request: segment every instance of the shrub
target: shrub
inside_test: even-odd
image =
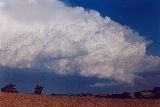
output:
[[[18,92],[15,87],[17,86],[13,84],[9,84],[5,86],[6,87],[1,88],[1,92],[14,93],[18,93]]]
[[[44,88],[43,86],[38,85],[33,89],[35,89],[34,93],[37,94],[41,94]]]

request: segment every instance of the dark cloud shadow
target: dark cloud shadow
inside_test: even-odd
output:
[[[91,92],[95,91],[90,88],[89,87],[90,84],[93,84],[98,81],[101,82],[107,81],[105,80],[101,80],[97,78],[93,77],[83,77],[79,75],[60,75],[53,73],[55,72],[44,71],[32,69],[16,69],[4,67],[0,67],[0,87],[2,87],[7,84],[9,83],[13,83],[17,85],[18,90],[21,92],[29,93],[33,92],[35,85],[39,84],[44,86],[45,88],[45,93],[74,93],[87,92]]]
[[[26,93],[32,93],[34,89],[35,85],[40,84],[38,85],[43,85],[45,88],[44,93],[48,94],[51,93],[71,94],[72,93],[89,93],[87,92],[96,93],[118,93],[127,91],[132,92],[145,89],[151,89],[156,86],[160,86],[160,72],[156,71],[157,72],[152,72],[140,73],[138,74],[141,78],[136,79],[134,85],[123,84],[119,84],[115,82],[117,81],[110,79],[99,79],[95,77],[84,77],[76,74],[70,75],[61,75],[55,74],[52,70],[52,72],[35,69],[16,69],[5,67],[0,67],[0,87],[2,87],[9,83],[13,83],[17,85],[17,90],[18,88],[19,92]],[[92,84],[95,84],[98,83],[109,84],[105,86],[103,86],[91,87]],[[115,83],[113,86],[112,83]]]
[[[146,89],[151,89],[157,86],[160,86],[160,72],[158,69],[157,71],[143,72],[136,74],[137,75],[141,78],[136,79],[135,84],[136,87],[134,88],[138,87],[139,90]]]

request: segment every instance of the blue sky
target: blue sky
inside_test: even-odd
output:
[[[45,26],[44,22],[47,23],[55,17],[53,13],[60,10],[57,10],[52,13],[52,9],[48,3],[44,2],[45,6],[42,4],[38,5],[37,8],[33,8],[33,14],[27,13],[29,11],[25,9],[26,15],[19,8],[23,8],[17,5],[21,4],[21,2],[17,0],[18,2],[15,6],[19,7],[18,10],[14,9],[14,4],[13,2],[5,6],[9,6],[3,9],[8,14],[7,18],[7,22],[11,25],[13,20],[16,20],[14,23],[18,23],[16,27],[16,28],[21,31],[17,33],[21,36],[17,36],[15,32],[13,38],[5,39],[9,41],[6,46],[11,49],[8,53],[2,50],[0,46],[0,59],[2,53],[6,54],[6,57],[2,56],[7,63],[1,63],[4,61],[0,61],[0,88],[1,87],[9,83],[13,83],[16,84],[19,91],[25,93],[29,93],[33,92],[34,86],[38,84],[43,85],[45,88],[44,93],[84,93],[88,92],[97,93],[102,93],[106,92],[113,93],[117,93],[127,91],[135,91],[143,89],[150,89],[156,86],[160,86],[160,74],[159,67],[152,68],[150,71],[143,72],[140,70],[144,67],[135,66],[137,73],[135,70],[133,74],[124,70],[124,75],[118,76],[119,74],[107,72],[100,71],[102,66],[96,63],[95,68],[91,66],[91,69],[96,69],[97,66],[98,71],[90,73],[84,71],[80,71],[81,66],[73,62],[75,61],[74,57],[81,56],[89,53],[89,51],[81,49],[80,45],[85,45],[81,41],[76,44],[78,46],[78,51],[75,55],[71,56],[65,56],[65,51],[63,54],[63,50],[59,50],[58,52],[54,52],[52,48],[51,53],[43,53],[44,49],[40,50],[43,52],[37,54],[36,59],[28,57],[25,50],[23,42],[26,43],[26,41],[23,41],[23,35],[28,34],[30,39],[34,41],[39,41],[35,39],[38,35],[34,36],[37,32],[28,32],[30,29],[24,27],[20,28],[19,27],[18,24],[27,25],[31,23],[31,25],[38,24]],[[139,53],[146,56],[148,60],[140,66],[152,65],[153,62],[159,61],[160,51],[160,0],[61,0],[70,7],[75,7],[77,6],[84,7],[84,9],[88,11],[91,9],[98,11],[102,17],[109,16],[111,20],[122,25],[118,25],[118,26],[114,23],[109,26],[114,27],[118,29],[124,28],[124,32],[130,32],[123,26],[127,26],[135,32],[139,33],[138,37],[132,37],[128,39],[127,43],[131,41],[131,43],[135,41],[140,42],[139,46],[131,45],[137,49],[133,50],[137,55],[135,59],[138,59]],[[57,71],[62,68],[55,67],[52,71],[50,64],[55,63],[59,59],[65,62],[67,58],[72,60],[70,64],[72,69],[64,71]],[[140,52],[146,47],[142,47],[144,42],[139,37],[139,35],[145,38],[146,40],[151,41],[149,45],[147,45],[146,53]],[[7,58],[12,51],[13,46],[18,47],[13,53],[15,54],[19,52],[17,56],[8,62]],[[49,37],[41,39],[46,43],[44,46],[52,47],[52,42],[48,41],[46,42],[45,40],[52,37],[48,36]],[[68,18],[66,13],[64,11],[64,15],[57,13],[55,15],[65,17],[64,20]],[[23,54],[26,58],[22,58],[20,63],[15,62],[20,60],[18,55],[23,56]],[[126,77],[133,78],[134,82],[127,83],[126,81],[131,80]],[[118,69],[120,61],[112,67]],[[91,16],[97,14],[95,13],[89,14],[89,20],[93,18]],[[47,10],[44,17],[37,13],[45,12]],[[32,61],[28,63],[24,61],[29,58]],[[83,13],[83,10],[78,8],[75,12],[79,11]],[[31,49],[37,48],[36,46],[27,48],[27,50]],[[62,40],[67,43],[63,37],[64,36],[60,36],[60,41],[62,37]],[[114,62],[122,60],[112,58]],[[5,31],[10,31],[7,29],[13,27],[7,26]],[[138,36],[132,32],[128,34],[130,34],[133,36]],[[3,0],[0,0],[0,9],[2,5]],[[2,38],[3,32],[0,31],[0,37]],[[0,16],[5,16],[0,10]],[[117,48],[112,54],[116,53],[119,49]],[[124,59],[127,61],[131,59],[132,57]],[[47,70],[44,66],[48,63]],[[44,34],[49,35],[49,34],[42,31],[44,36]],[[33,63],[35,64],[33,67],[29,68]],[[88,41],[91,39],[84,39],[84,41]],[[2,40],[2,44],[6,42],[5,40]],[[55,54],[58,56],[51,56],[51,54]],[[76,13],[74,17],[70,18],[77,18]],[[115,28],[113,32],[118,32]],[[65,30],[62,34],[67,34]],[[39,44],[39,42],[32,42],[36,44]],[[57,44],[62,44],[61,42],[57,42]],[[24,17],[19,17],[19,14]],[[149,62],[152,58],[154,60]],[[69,75],[64,75],[66,74],[69,72]],[[149,55],[152,55],[151,59]],[[93,62],[89,62],[88,65]],[[73,22],[76,26],[76,24],[74,21]],[[10,2],[7,0],[8,4]],[[84,18],[79,18],[82,20]],[[131,61],[127,63],[130,63],[133,61]],[[30,16],[32,17],[30,20]],[[5,17],[3,20],[5,21]],[[8,20],[11,18],[12,20]],[[121,53],[119,53],[121,57]],[[132,52],[130,55],[132,56]],[[55,66],[59,66],[58,64]]]

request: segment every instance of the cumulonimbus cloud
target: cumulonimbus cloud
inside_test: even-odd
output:
[[[159,63],[160,65],[160,58],[156,56],[150,56],[146,55],[146,50],[147,42],[137,33],[129,28],[118,23],[112,20],[108,17],[101,17],[97,11],[91,10],[86,10],[81,7],[71,7],[67,6],[59,0],[0,0],[0,65],[3,66],[17,68],[40,68],[45,69],[49,71],[53,71],[59,74],[67,74],[78,73],[84,76],[94,76],[100,78],[112,78],[118,81],[133,83],[134,79],[136,78],[135,73],[140,72],[153,70],[157,69]]]

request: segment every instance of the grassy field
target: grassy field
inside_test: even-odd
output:
[[[160,100],[150,100],[140,99],[142,100],[136,99],[110,99],[91,97],[80,97],[62,96],[51,96],[41,95],[23,94],[18,94],[4,93],[0,93],[0,107],[160,107]]]

